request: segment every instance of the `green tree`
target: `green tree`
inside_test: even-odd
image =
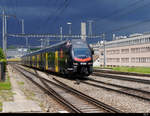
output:
[[[2,59],[6,59],[6,58],[2,49],[1,47],[0,50],[0,61]]]

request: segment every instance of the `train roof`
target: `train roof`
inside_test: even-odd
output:
[[[38,53],[46,51],[50,49],[51,48],[53,48],[66,43],[68,41],[62,41],[64,42],[60,42],[50,46],[44,49],[41,49],[37,51],[35,51],[31,53],[29,53],[21,57],[32,55],[37,54],[38,54]]]
[[[73,48],[87,48],[88,46],[87,42],[84,40],[79,39],[81,40],[72,40],[72,44]]]
[[[82,43],[82,47],[84,47],[83,43],[87,42],[86,41],[79,39],[71,39],[73,40],[68,40],[57,43],[48,47],[44,49],[41,49],[37,51],[30,53],[27,54],[21,57],[32,55],[37,54],[41,52],[45,52],[49,50],[50,48],[54,48],[60,45],[66,44],[68,42],[77,47],[79,47],[80,44],[80,47]]]

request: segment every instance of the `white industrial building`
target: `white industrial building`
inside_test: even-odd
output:
[[[95,63],[94,62],[95,67],[97,65],[103,66],[104,64],[104,50],[105,52],[105,65],[108,66],[139,66],[150,67],[150,33],[146,33],[142,34],[133,34],[127,37],[128,36],[124,36],[116,37],[113,35],[113,40],[111,41],[106,41],[105,44],[105,51],[104,49],[104,45],[101,43],[100,42],[92,46],[96,53],[99,57]]]

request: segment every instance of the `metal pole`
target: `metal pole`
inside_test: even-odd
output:
[[[5,40],[5,55],[7,59],[7,16],[5,14],[5,36],[4,34]]]
[[[73,23],[69,22],[67,23],[69,26],[69,35],[71,35],[71,24]]]
[[[25,34],[24,29],[24,19],[21,20],[22,24],[22,34]]]
[[[28,38],[26,36],[26,46],[28,50]]]
[[[88,20],[89,25],[88,34],[90,36],[92,36],[92,23],[95,21],[91,20]]]
[[[86,41],[86,23],[85,22],[81,22],[81,39]]]
[[[101,56],[100,52],[101,54],[100,49],[100,44],[101,46],[100,42],[101,41],[98,42],[99,48],[99,52],[98,50],[99,54],[99,67],[100,65],[100,57]]]
[[[71,33],[72,24],[71,22],[70,27],[69,31],[70,29],[69,33],[71,36],[72,31]]]
[[[106,57],[105,44],[105,34],[103,32],[103,42],[104,54],[104,68],[106,65]]]
[[[2,32],[3,44],[3,50],[5,53],[5,15],[4,17],[5,14],[3,9],[2,14]]]
[[[61,37],[60,38],[62,42],[62,27],[60,27],[60,33]]]
[[[24,19],[21,20],[22,24],[22,34],[25,34],[24,27]],[[26,46],[28,49],[28,38],[26,36],[25,40],[26,38]]]

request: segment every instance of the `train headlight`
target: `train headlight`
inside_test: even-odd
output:
[[[78,65],[78,63],[73,63],[73,65]]]
[[[92,65],[94,63],[90,62],[89,61],[88,65]]]

